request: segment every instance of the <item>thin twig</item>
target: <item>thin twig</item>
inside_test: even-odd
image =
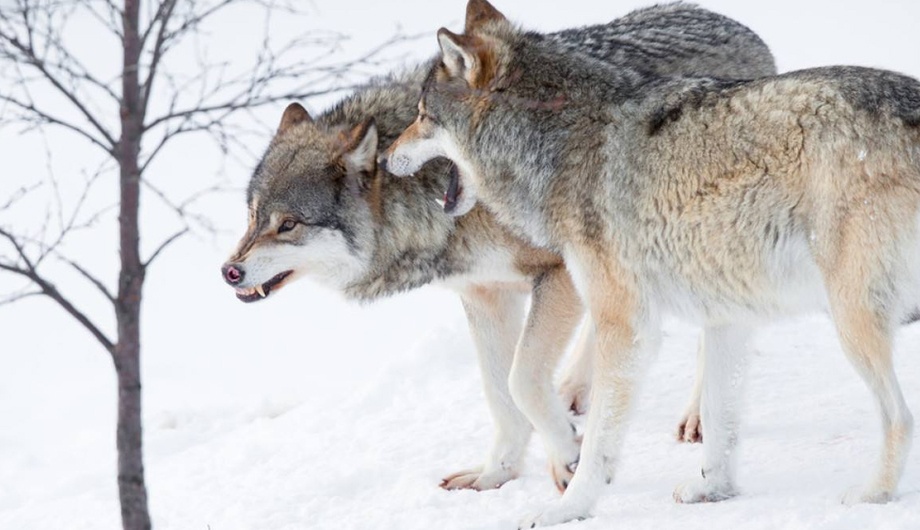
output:
[[[162,242],[155,250],[149,258],[143,263],[143,267],[146,269],[160,254],[163,251],[170,245],[178,239],[189,232],[189,228],[185,228],[175,233]]]

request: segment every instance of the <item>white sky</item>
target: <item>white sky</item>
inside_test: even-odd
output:
[[[381,368],[447,321],[455,323],[462,313],[456,298],[446,291],[427,289],[367,307],[359,307],[305,281],[288,287],[278,296],[257,305],[241,305],[221,280],[217,269],[242,233],[246,218],[242,192],[209,203],[209,216],[227,233],[216,240],[188,238],[169,250],[149,275],[143,314],[143,365],[148,419],[166,411],[248,407],[251,403],[336,399],[372,377]],[[29,471],[31,484],[56,482],[55,466],[67,461],[76,471],[114,465],[114,380],[110,361],[90,336],[48,300],[36,298],[0,308],[0,463],[0,509],[4,508],[4,485],[20,478],[7,475]],[[853,64],[890,68],[920,77],[920,43],[917,38],[920,4],[917,0],[841,1],[776,0],[756,1],[711,0],[698,3],[738,19],[759,33],[775,53],[781,71],[828,64]],[[355,54],[390,35],[398,24],[409,33],[431,30],[431,38],[418,41],[414,51],[421,58],[436,52],[434,30],[444,24],[459,30],[465,4],[462,0],[377,2],[315,0],[311,25],[355,35],[342,54]],[[496,2],[497,8],[526,27],[548,31],[576,25],[602,23],[648,3],[632,1],[546,1],[509,0]],[[0,204],[8,192],[45,174],[44,151],[16,138],[16,129],[0,128]],[[209,180],[218,165],[211,158],[199,157],[190,143],[155,168],[164,186]],[[115,261],[114,228],[110,223],[68,248],[78,257],[110,272]],[[58,284],[110,330],[111,313],[80,280],[69,276]],[[85,143],[67,140],[53,145],[54,168],[63,181],[84,163]],[[145,203],[145,249],[173,222],[150,203]],[[249,19],[229,16],[217,33],[236,37],[252,31]],[[229,165],[226,174],[238,187],[245,184],[251,167]],[[0,224],[15,226],[34,222],[33,216],[0,217]],[[260,117],[272,125],[280,115],[281,106],[263,111]],[[0,275],[0,292],[14,284],[14,278]],[[306,102],[314,110],[323,108],[329,101]],[[268,139],[253,148],[259,152]]]

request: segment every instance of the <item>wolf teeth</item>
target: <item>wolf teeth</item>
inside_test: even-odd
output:
[[[264,299],[267,295],[264,290],[262,285],[261,284],[255,287],[255,291]]]
[[[440,199],[434,199],[437,204],[442,208],[444,208],[445,204],[446,204],[444,200]]]

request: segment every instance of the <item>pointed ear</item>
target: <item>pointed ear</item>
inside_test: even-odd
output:
[[[475,31],[482,25],[491,21],[507,20],[505,16],[500,12],[486,0],[469,0],[466,12],[465,33],[469,34]]]
[[[475,84],[474,74],[479,64],[476,47],[480,40],[469,36],[455,34],[445,28],[441,28],[437,34],[442,56],[442,61],[449,75],[454,78],[463,78],[471,87]]]
[[[341,157],[349,173],[371,173],[376,169],[378,146],[378,134],[374,118],[370,118],[355,127],[346,134],[344,146]]]
[[[281,122],[279,126],[276,134],[282,133],[294,125],[304,122],[311,122],[313,121],[304,107],[297,103],[291,103],[285,110],[282,116]]]

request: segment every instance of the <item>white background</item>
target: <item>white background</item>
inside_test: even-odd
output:
[[[149,274],[143,312],[146,465],[152,515],[157,528],[193,529],[368,528],[514,528],[517,520],[556,497],[538,444],[534,442],[524,478],[493,492],[444,492],[435,487],[442,475],[477,464],[489,445],[491,428],[459,302],[450,292],[430,288],[362,308],[304,280],[261,304],[242,305],[221,281],[217,270],[246,225],[242,188],[254,163],[224,163],[224,176],[241,191],[209,201],[206,212],[223,231],[216,237],[189,237],[170,249]],[[720,505],[676,506],[669,498],[675,484],[698,473],[699,447],[677,446],[670,438],[692,378],[696,329],[668,322],[666,340],[628,439],[621,474],[605,494],[594,518],[573,528],[920,528],[920,457],[911,455],[897,504],[843,508],[836,503],[840,493],[869,473],[879,440],[878,419],[868,393],[843,358],[827,319],[819,316],[795,320],[761,333],[752,370],[739,476],[743,496]],[[110,359],[86,332],[47,299],[35,298],[0,308],[0,529],[118,528],[114,441],[115,382]],[[738,19],[759,33],[774,52],[781,71],[827,64],[854,64],[890,68],[920,77],[920,1],[700,1],[702,5]],[[309,29],[330,29],[354,35],[340,50],[345,58],[386,39],[400,25],[407,33],[431,31],[412,48],[419,59],[435,52],[434,30],[443,25],[460,30],[464,1],[334,2],[315,1]],[[630,1],[505,1],[496,6],[525,27],[547,31],[608,21],[646,3]],[[0,203],[11,190],[45,177],[45,151],[11,127],[0,129]],[[180,147],[154,168],[164,185],[209,181],[223,164]],[[114,224],[108,223],[66,248],[105,275],[117,265]],[[909,328],[900,335],[897,356],[900,379],[915,413],[920,409],[920,330]],[[62,181],[90,164],[85,143],[61,135],[50,164]],[[111,313],[80,280],[66,275],[58,284],[111,331]],[[144,248],[148,252],[173,221],[152,199],[144,204]],[[246,16],[227,16],[214,35],[232,44],[254,31]],[[101,65],[112,48],[89,38],[83,40]],[[16,227],[36,221],[32,211],[0,220]],[[274,125],[281,107],[262,110],[259,119]],[[0,275],[0,292],[20,285],[16,278]],[[305,102],[317,112],[333,100]],[[264,149],[267,136],[251,150]]]

